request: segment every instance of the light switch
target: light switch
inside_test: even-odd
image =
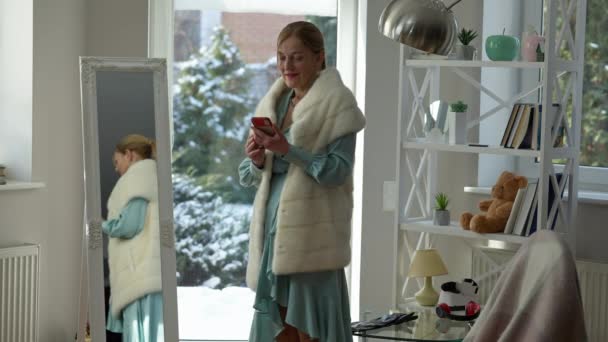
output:
[[[385,181],[383,184],[383,211],[393,211],[395,210],[396,190],[396,186],[394,181]]]

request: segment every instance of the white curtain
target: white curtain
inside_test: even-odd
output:
[[[278,0],[175,0],[175,10],[216,10],[226,12],[270,13],[289,15],[306,15],[333,16],[337,16],[337,0],[308,0],[300,1]]]

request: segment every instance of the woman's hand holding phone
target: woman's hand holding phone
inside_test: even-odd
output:
[[[257,126],[254,124],[252,128],[254,135],[254,140],[256,144],[261,146],[271,151],[280,155],[285,155],[289,150],[289,144],[285,137],[269,119],[267,121],[271,123],[269,128],[273,131],[272,132],[267,133],[267,129],[262,130],[262,128]],[[266,119],[268,118],[260,118],[262,119]]]
[[[254,139],[254,135],[253,133],[248,136],[246,144],[245,151],[247,155],[251,160],[258,168],[262,168],[264,166],[265,158],[265,151],[264,147],[257,144]]]
[[[262,131],[268,135],[274,135],[274,131],[272,128],[273,125],[271,120],[267,117],[252,117],[251,120],[252,126]]]

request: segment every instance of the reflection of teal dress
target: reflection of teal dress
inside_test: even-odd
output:
[[[122,340],[128,342],[156,342],[164,340],[162,295],[162,292],[155,292],[144,296],[126,306],[121,313],[121,317],[114,317],[111,313],[111,308],[108,313],[106,329],[118,333],[122,333]],[[144,225],[148,201],[142,198],[135,198],[130,200],[117,219],[106,221],[102,224],[103,231],[111,237],[128,239],[132,238],[142,230]]]
[[[350,313],[346,279],[343,269],[332,271],[293,274],[276,276],[272,272],[272,264],[278,204],[290,162],[305,169],[307,174],[321,184],[330,186],[343,183],[352,172],[355,144],[355,133],[340,138],[328,145],[326,153],[314,155],[291,145],[288,153],[282,157],[276,156],[273,163],[269,197],[266,208],[264,245],[254,306],[255,310],[249,341],[258,342],[273,341],[283,328],[278,305],[287,307],[286,322],[321,342],[337,342],[352,341],[350,326]],[[257,168],[248,157],[239,166],[239,173],[242,185],[247,186],[258,185],[263,171]],[[287,110],[292,91],[285,95],[277,105],[277,122],[282,122]],[[284,134],[290,140],[289,129]]]

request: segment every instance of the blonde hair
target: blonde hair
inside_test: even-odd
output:
[[[156,159],[156,145],[154,140],[148,138],[142,135],[136,134],[131,134],[122,138],[116,146],[115,151],[124,154],[129,150],[133,151],[144,159]]]
[[[293,36],[297,38],[314,53],[317,54],[325,51],[324,44],[324,39],[320,30],[312,23],[304,21],[297,21],[289,24],[282,29],[277,38],[277,50],[282,43],[287,39]],[[324,58],[321,69],[326,69],[326,62]]]

